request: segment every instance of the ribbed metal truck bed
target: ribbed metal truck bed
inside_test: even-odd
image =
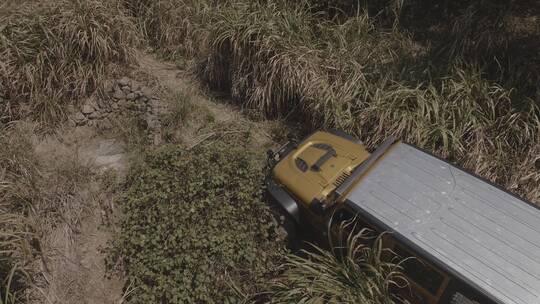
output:
[[[488,294],[493,295],[495,301],[506,304],[540,304],[540,210],[510,194],[462,170],[407,144],[398,143],[385,153],[361,179],[347,197],[347,203],[362,214],[367,214],[384,228],[393,231],[396,236],[415,247],[441,265],[447,265],[447,270]]]

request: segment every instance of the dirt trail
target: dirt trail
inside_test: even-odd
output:
[[[74,216],[58,224],[45,235],[42,242],[45,255],[40,266],[43,274],[40,284],[36,287],[44,303],[56,304],[73,303],[102,304],[118,304],[123,302],[123,279],[117,275],[108,276],[104,262],[105,254],[102,250],[112,238],[113,226],[109,218],[116,208],[114,194],[107,191],[102,182],[97,178],[81,186],[68,203],[72,210],[77,210]],[[99,131],[99,122],[92,123],[78,112],[78,122],[85,120],[85,125],[73,124],[35,143],[35,152],[46,163],[54,164],[68,159],[75,159],[80,165],[87,166],[98,178],[105,172],[114,172],[121,182],[128,169],[130,155],[134,151],[127,151],[126,144],[122,138],[117,135],[107,135]],[[171,63],[159,61],[149,54],[139,54],[137,70],[155,79],[158,87],[151,88],[158,91],[160,87],[173,94],[189,91],[193,103],[208,110],[217,122],[222,123],[233,121],[246,121],[245,128],[255,130],[260,136],[259,143],[266,144],[271,140],[265,129],[265,122],[253,123],[243,118],[239,111],[230,106],[213,102],[198,89],[197,83],[192,82],[186,72],[180,70]],[[201,138],[196,127],[192,126],[181,130],[184,143],[197,143]],[[166,107],[168,102],[162,98],[158,100]]]
[[[125,146],[121,140],[100,135],[90,126],[64,129],[39,141],[35,146],[35,151],[40,160],[50,166],[59,166],[61,162],[71,161],[78,162],[78,166],[87,167],[96,174],[96,179],[92,178],[89,182],[79,185],[63,207],[63,221],[59,221],[43,236],[41,242],[45,253],[41,267],[43,271],[42,281],[38,288],[46,303],[81,303],[96,304],[121,303],[123,282],[119,277],[106,278],[106,271],[104,263],[104,256],[101,252],[111,238],[110,228],[105,225],[106,218],[105,214],[110,211],[114,203],[113,199],[103,188],[97,177],[107,170],[115,170],[121,176],[125,173],[127,166]]]
[[[159,84],[164,87],[170,92],[175,93],[190,92],[191,101],[198,106],[204,108],[209,111],[211,115],[217,123],[239,122],[245,130],[250,130],[255,136],[256,141],[254,144],[261,147],[267,145],[273,141],[269,131],[273,123],[268,121],[259,121],[255,122],[245,117],[242,113],[240,109],[229,104],[221,103],[212,100],[202,91],[199,84],[190,77],[189,73],[176,67],[173,63],[165,61],[158,60],[151,55],[138,53],[137,60],[141,70],[156,78]],[[200,126],[195,122],[192,126],[182,129],[182,133],[183,142],[188,145],[197,143],[205,138],[205,134],[197,134]]]
[[[159,81],[160,85],[164,86],[169,90],[173,92],[181,92],[187,90],[192,90],[198,86],[190,80],[185,71],[179,70],[173,63],[160,61],[148,54],[139,54],[137,57],[138,63],[141,69],[154,77]],[[222,122],[241,118],[240,112],[227,105],[216,103],[199,94],[194,102],[202,106],[207,107],[216,119]]]

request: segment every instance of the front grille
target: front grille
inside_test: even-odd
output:
[[[334,184],[336,188],[337,188],[342,185],[345,181],[350,175],[350,172],[347,172],[345,171],[335,180],[333,184]]]

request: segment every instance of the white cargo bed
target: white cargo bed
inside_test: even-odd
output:
[[[399,237],[417,245],[419,249],[439,263],[448,266],[448,270],[479,289],[495,301],[506,304],[540,304],[540,210],[520,199],[466,172],[412,146],[398,142],[382,156],[361,179],[347,197],[348,204],[362,213],[371,215],[386,229],[392,230]]]

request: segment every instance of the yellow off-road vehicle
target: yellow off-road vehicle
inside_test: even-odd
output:
[[[408,288],[398,291],[413,304],[540,304],[540,210],[535,206],[478,177],[413,146],[390,138],[371,154],[357,139],[339,131],[316,132],[299,143],[289,142],[275,152],[270,151],[268,156],[271,168],[267,184],[268,193],[296,224],[323,236],[341,221],[357,218],[360,224],[379,233],[390,232],[382,245],[407,260],[403,263],[404,272],[410,284]]]

